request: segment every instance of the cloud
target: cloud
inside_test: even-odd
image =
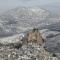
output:
[[[40,5],[49,4],[53,3],[60,2],[60,0],[18,0],[24,4],[33,5]]]

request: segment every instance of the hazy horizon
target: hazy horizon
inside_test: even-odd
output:
[[[60,0],[0,0],[0,13],[4,12],[10,9],[12,9],[18,7],[18,6],[26,6],[27,7],[28,6],[29,7],[29,6],[43,6],[44,9],[46,7],[46,9],[50,10],[49,9],[52,11],[55,9],[59,10],[57,9],[57,6],[58,6],[58,9],[60,7]],[[51,9],[51,7],[53,8]],[[52,10],[53,9],[53,10]]]

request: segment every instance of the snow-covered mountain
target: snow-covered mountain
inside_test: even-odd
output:
[[[30,8],[24,7],[19,7],[14,9],[13,9],[6,12],[0,16],[0,37],[7,36],[11,36],[15,34],[19,34],[18,33],[26,31],[35,27],[40,27],[40,28],[46,25],[49,25],[60,21],[60,18],[53,15],[51,15],[51,13],[46,10],[42,9],[39,7],[28,7]]]
[[[59,45],[60,47],[60,16],[54,15],[49,12],[49,11],[42,9],[38,7],[28,7],[30,8],[24,7],[19,7],[14,9],[13,9],[6,12],[0,16],[0,43],[6,44],[9,43],[14,43],[19,41],[19,36],[21,39],[23,35],[24,37],[24,34],[28,33],[26,32],[28,31],[35,27],[42,30],[39,31],[42,33],[42,37],[47,39],[46,40],[45,47],[49,50],[47,51],[54,52],[59,52],[60,50]]]

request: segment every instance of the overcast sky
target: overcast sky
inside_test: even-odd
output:
[[[38,6],[51,4],[58,3],[60,3],[60,0],[0,0],[0,12],[2,12],[6,10],[8,10],[14,8],[18,6],[37,6],[38,4]]]
[[[27,6],[31,6],[38,5],[43,5],[53,3],[60,2],[60,0],[0,0],[0,7],[5,6],[16,6],[20,5],[25,6],[23,5]]]

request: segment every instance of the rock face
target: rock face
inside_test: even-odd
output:
[[[39,44],[43,44],[44,42],[44,38],[43,40],[41,33],[37,30],[39,29],[33,29],[33,30],[27,33],[27,36],[28,42],[34,42]]]

